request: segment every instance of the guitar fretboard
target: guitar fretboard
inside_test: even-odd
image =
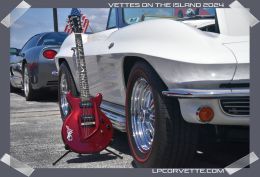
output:
[[[89,84],[88,85],[87,69],[86,65],[84,52],[82,38],[81,33],[75,33],[76,50],[77,62],[77,67],[79,75],[79,79],[80,95],[82,101],[89,101],[90,97]]]

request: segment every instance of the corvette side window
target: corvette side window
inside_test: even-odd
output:
[[[40,39],[39,43],[38,41],[38,46],[41,45],[61,45],[65,39],[68,35],[65,33],[49,33],[45,35]]]
[[[36,35],[32,37],[32,38],[28,40],[26,44],[24,46],[22,50],[23,51],[24,51],[32,47],[36,46],[37,43],[39,39],[40,35]]]
[[[108,24],[107,28],[109,29],[114,28],[117,26],[116,21],[116,10],[117,9],[113,8],[112,9],[110,12]]]

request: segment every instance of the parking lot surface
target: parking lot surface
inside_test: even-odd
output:
[[[21,92],[11,93],[10,94],[10,155],[34,168],[131,168],[135,167],[133,160],[130,154],[130,150],[128,146],[126,133],[115,131],[114,140],[109,149],[123,156],[123,160],[110,153],[103,151],[99,154],[85,155],[79,155],[75,153],[70,153],[55,166],[51,164],[65,152],[60,132],[62,123],[57,102],[57,93],[48,93],[39,101],[26,102]],[[205,168],[203,167],[214,168],[221,168],[248,154],[248,143],[227,143],[212,144],[202,150],[198,149],[197,153],[192,163],[192,167]]]

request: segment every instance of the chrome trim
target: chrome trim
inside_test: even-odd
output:
[[[118,105],[105,101],[103,101],[100,107],[102,107],[101,108],[105,115],[109,118],[112,123],[114,128],[118,129],[120,131],[125,132],[126,130],[126,124],[124,108],[123,106]]]
[[[146,153],[150,151],[153,143],[154,138],[155,122],[155,113],[154,98],[151,87],[146,80],[142,77],[141,77],[136,80],[132,90],[131,101],[131,106],[130,110],[131,116],[131,121],[132,135],[135,141],[135,143],[137,147],[142,153]]]
[[[249,111],[249,115],[239,115],[231,114],[225,111],[222,106],[221,104],[221,100],[218,100],[220,110],[226,115],[228,116],[235,117],[250,117],[250,110]],[[250,109],[250,105],[249,108]],[[249,101],[250,103],[250,100]]]
[[[52,74],[54,76],[58,76],[58,71],[52,71],[51,75]]]
[[[120,115],[125,116],[125,112],[124,109],[115,108],[114,106],[110,105],[107,104],[109,103],[104,103],[104,100],[101,105],[101,108],[115,113]]]
[[[61,109],[63,113],[64,116],[67,116],[69,113],[71,109],[69,104],[67,100],[67,94],[69,90],[68,85],[65,74],[63,74],[61,75],[60,84],[60,103]]]
[[[27,97],[29,93],[30,85],[29,87],[30,82],[28,70],[25,66],[24,72],[24,76],[23,80],[24,88],[23,86],[24,90],[24,93]]]
[[[120,131],[125,132],[126,130],[125,123],[126,122],[122,120],[125,118],[121,116],[113,113],[114,112],[110,112],[106,110],[102,109],[103,113],[109,118],[114,128],[118,129]]]
[[[192,89],[179,88],[177,89],[171,89],[167,91],[162,91],[162,94],[169,97],[188,98],[219,98],[232,97],[236,97],[249,96],[250,92],[249,88],[233,89]]]

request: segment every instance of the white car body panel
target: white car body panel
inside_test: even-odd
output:
[[[215,20],[213,19],[210,19],[206,20],[191,20],[183,21],[184,24],[187,24],[195,28],[201,28],[206,26],[213,25],[215,24]]]
[[[233,9],[227,8],[216,8],[216,12],[218,17],[218,21],[219,25],[220,33],[224,35],[233,36],[249,36],[250,19],[249,21],[248,19],[248,14],[246,14],[246,12],[244,8],[231,8]]]
[[[243,82],[249,78],[250,78],[250,74],[249,72],[250,68],[249,63],[250,63],[249,48],[249,43],[248,41],[246,42],[233,43],[223,44],[232,50],[236,58],[238,64],[240,65],[237,65],[236,72],[233,78],[232,82]]]
[[[116,46],[111,49],[110,53],[135,53],[147,55],[157,57],[164,58],[170,60],[185,62],[190,63],[205,64],[228,63],[234,63],[235,60],[231,53],[220,43],[216,40],[216,36],[209,35],[181,22],[171,20],[167,19],[158,19],[146,21],[128,26],[119,30],[108,38],[108,42],[114,42]],[[131,35],[136,31],[140,32],[136,33],[134,39]],[[131,47],[135,45],[135,48]],[[213,52],[216,55],[212,55]],[[149,47],[146,45],[149,44]],[[142,30],[138,29],[142,28]]]

